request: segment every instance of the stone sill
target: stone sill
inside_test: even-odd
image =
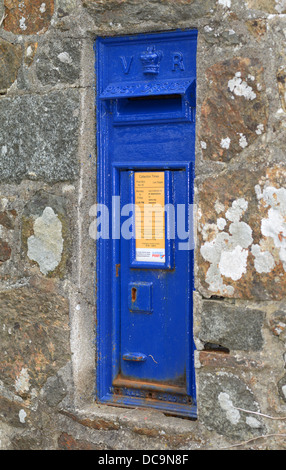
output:
[[[100,405],[95,403],[78,410],[68,410],[62,409],[61,413],[82,425],[91,429],[106,431],[109,430],[117,430],[125,428],[135,433],[152,437],[170,437],[186,439],[196,438],[198,431],[198,421],[194,420],[170,416],[167,416],[163,413],[159,411],[140,408],[127,408],[105,405]]]

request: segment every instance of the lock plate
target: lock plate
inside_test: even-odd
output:
[[[128,284],[128,300],[129,310],[132,312],[137,312],[152,313],[152,289],[153,285],[152,282],[133,282]]]

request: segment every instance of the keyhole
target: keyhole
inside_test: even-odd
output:
[[[137,289],[133,287],[131,290],[131,296],[132,302],[135,302],[137,297]]]

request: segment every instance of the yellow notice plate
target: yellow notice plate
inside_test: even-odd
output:
[[[165,215],[164,211],[165,201],[165,177],[164,172],[134,172],[135,199],[135,226],[136,248],[136,261],[143,262],[165,262]]]

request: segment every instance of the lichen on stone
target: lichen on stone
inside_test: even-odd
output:
[[[50,272],[55,270],[61,261],[63,249],[62,224],[58,217],[51,207],[47,207],[43,212],[42,216],[36,219],[34,223],[34,234],[28,238],[28,257],[32,260],[37,262],[42,273],[46,275]]]

